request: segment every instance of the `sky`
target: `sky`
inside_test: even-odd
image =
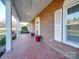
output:
[[[72,19],[76,18],[76,20],[79,16],[79,12],[74,12],[76,13],[73,13],[69,15],[68,14],[68,19],[74,20]]]
[[[6,13],[4,4],[0,1],[0,22],[1,22],[5,21],[5,15]],[[16,21],[16,20],[12,15],[12,21]]]
[[[5,7],[1,1],[0,2],[0,21],[1,23],[4,18],[5,20]]]

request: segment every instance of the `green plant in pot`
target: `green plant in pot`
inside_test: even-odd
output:
[[[40,42],[42,38],[42,36],[38,35],[36,35],[35,38],[37,42]]]

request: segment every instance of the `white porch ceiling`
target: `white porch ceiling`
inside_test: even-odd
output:
[[[20,20],[20,21],[24,22],[27,21],[31,21],[35,16],[36,18],[36,14],[37,16],[49,3],[53,1],[54,0],[12,0],[12,3],[15,10]],[[29,14],[30,14],[30,15],[29,16]]]

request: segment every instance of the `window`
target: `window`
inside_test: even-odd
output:
[[[66,33],[67,40],[73,41],[74,42],[79,43],[79,4],[76,5],[71,7],[67,9],[67,18],[66,31],[67,35]]]

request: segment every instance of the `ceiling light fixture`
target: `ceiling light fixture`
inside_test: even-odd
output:
[[[28,11],[27,15],[31,15],[30,11],[29,13]]]

